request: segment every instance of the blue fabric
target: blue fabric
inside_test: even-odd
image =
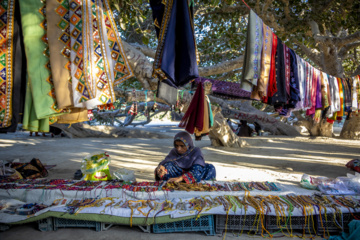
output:
[[[295,108],[296,105],[299,100],[300,102],[300,90],[298,72],[296,56],[296,53],[291,49],[289,49],[290,55],[290,99],[287,107],[290,108]]]
[[[336,236],[330,236],[329,240],[359,240],[360,238],[360,220],[352,220],[349,224],[349,233],[347,233],[343,232],[342,235]]]
[[[215,167],[211,164],[205,164],[205,166],[197,165],[193,165],[191,168],[187,169],[183,169],[178,166],[172,162],[168,162],[163,165],[166,169],[168,173],[164,175],[162,179],[163,180],[167,181],[168,179],[178,177],[183,175],[184,174],[188,174],[190,173],[192,175],[196,182],[200,182],[202,180],[211,180],[216,178],[216,172]]]
[[[199,77],[196,55],[196,46],[193,26],[193,19],[192,6],[190,9],[186,0],[177,0],[167,1],[167,4],[164,10],[161,5],[161,1],[155,0],[150,0],[154,18],[160,19],[161,12],[165,12],[163,14],[160,31],[158,47],[154,63],[154,70],[160,68],[167,78],[162,81],[175,88],[185,85],[191,80]]]

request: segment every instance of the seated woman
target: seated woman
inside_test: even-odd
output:
[[[187,183],[192,183],[199,182],[202,180],[211,180],[216,178],[216,172],[215,167],[211,164],[205,163],[204,158],[199,148],[194,146],[192,139],[189,133],[185,132],[180,132],[175,135],[174,140],[174,147],[169,153],[165,159],[161,162],[155,170],[155,176],[156,180],[162,180],[170,182],[180,182],[184,181]]]

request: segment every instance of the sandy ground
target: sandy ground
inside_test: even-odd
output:
[[[317,138],[305,137],[265,136],[267,137],[255,137],[246,139],[249,145],[244,148],[229,148],[211,147],[210,141],[207,136],[201,141],[196,141],[196,146],[200,147],[205,157],[206,162],[214,164],[217,171],[217,180],[238,181],[271,181],[285,183],[299,184],[302,174],[306,173],[315,176],[324,176],[333,178],[355,172],[347,169],[344,165],[349,161],[360,156],[360,140],[345,140],[334,138],[315,137]],[[164,139],[142,138],[97,138],[75,139],[45,136],[29,137],[29,132],[20,132],[0,135],[0,160],[9,160],[18,159],[22,162],[27,162],[34,158],[39,158],[43,163],[57,166],[49,170],[49,178],[73,178],[74,172],[79,169],[82,158],[88,154],[98,151],[107,151],[111,157],[110,170],[113,172],[120,168],[134,169],[137,181],[153,181],[153,170],[172,148],[172,138],[180,130],[175,123],[154,123],[143,127],[136,127],[142,130],[151,131],[164,134],[169,137]],[[55,232],[44,233],[37,230],[33,223],[21,226],[16,226],[4,232],[0,232],[0,239],[25,239],[29,236],[33,239],[111,239],[115,237],[119,239],[167,239],[174,236],[178,239],[214,239],[200,233],[188,234],[167,234],[163,235],[142,233],[140,229],[123,226],[116,226],[107,231],[99,233],[86,229],[62,229]],[[244,234],[240,239],[247,239]],[[229,234],[228,238],[234,238]]]

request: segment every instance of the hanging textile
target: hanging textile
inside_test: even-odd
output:
[[[35,0],[31,0],[27,1],[20,1],[21,19],[27,63],[28,83],[25,104],[23,128],[32,127],[36,132],[36,126],[39,126],[38,131],[48,132],[49,130],[48,125],[50,120],[54,121],[53,117],[63,114],[62,109],[58,108],[51,73],[49,58],[49,52],[46,34],[46,8],[43,2]],[[47,124],[35,123],[36,121],[47,122]],[[30,117],[30,119],[25,119],[25,117]]]
[[[297,55],[296,54],[297,67],[299,84],[299,88],[300,100],[297,104],[296,109],[304,109],[305,107],[306,88],[306,81],[305,68],[305,64],[303,59]]]
[[[360,91],[360,75],[358,75],[353,77],[352,78],[352,92],[351,90],[352,98],[352,110],[354,111],[359,109],[359,105],[360,97],[359,99]]]
[[[85,107],[90,110],[100,105],[108,104],[115,101],[115,94],[113,88],[113,84],[118,84],[131,77],[133,73],[129,64],[126,58],[120,37],[116,29],[116,25],[114,22],[109,4],[107,0],[73,0],[69,4],[71,49],[70,57],[71,65],[72,85],[74,96],[74,103],[76,107]]]
[[[0,4],[0,85],[0,133],[15,132],[17,128],[18,123],[22,122],[26,87],[26,60],[22,38],[23,38],[22,34],[20,14],[20,10],[18,1],[12,0],[4,1]]]
[[[297,58],[295,52],[291,49],[289,47],[289,51],[290,59],[289,57],[290,64],[290,68],[289,91],[290,97],[289,95],[289,100],[287,106],[288,109],[294,109],[299,101],[301,101],[300,92],[300,85],[299,80],[298,65]]]
[[[155,27],[158,28],[160,23],[160,31],[157,30],[158,36],[158,45],[154,61],[154,65],[153,76],[158,78],[171,86],[176,88],[185,85],[191,80],[199,76],[198,71],[196,51],[197,53],[193,25],[193,20],[192,5],[184,0],[166,0],[168,1],[151,0],[150,3],[153,13]]]
[[[263,21],[257,16],[253,10],[250,10],[249,18],[248,22],[247,31],[247,35],[245,52],[243,68],[241,84],[241,87],[243,90],[251,92],[253,89],[253,87],[257,85],[258,78],[260,77],[261,63],[261,52],[263,41],[263,33],[262,35],[263,27]]]
[[[224,98],[235,99],[240,98],[249,99],[251,93],[242,89],[238,83],[229,82],[210,79],[204,78],[205,77],[200,77],[195,79],[194,84],[199,84],[200,82],[204,83],[206,81],[210,81],[212,84],[212,95],[217,96]]]
[[[195,137],[195,140],[201,140],[202,136],[204,136],[208,134],[210,130],[210,124],[209,119],[210,121],[209,114],[210,111],[208,102],[206,99],[206,95],[205,98],[203,102],[204,106],[203,107],[204,111],[203,118],[203,125],[202,129],[199,129],[195,127],[194,133]]]
[[[270,64],[269,81],[267,91],[267,96],[263,98],[263,102],[268,103],[268,97],[272,97],[277,91],[276,74],[275,66],[276,64],[277,43],[277,37],[273,32],[272,35],[272,41],[271,60]]]
[[[46,0],[46,9],[50,9],[49,13],[46,17],[47,23],[48,26],[52,26],[47,29],[47,33],[49,45],[50,60],[50,64],[52,68],[52,75],[56,97],[59,108],[65,108],[69,109],[69,113],[62,115],[56,119],[58,123],[72,124],[73,123],[87,121],[87,109],[75,108],[74,109],[70,69],[70,37],[69,14],[69,4],[67,0],[57,1],[59,0]],[[51,12],[52,9],[55,12]]]
[[[331,101],[329,113],[329,118],[333,118],[333,117],[336,113],[336,112],[340,111],[340,101],[339,86],[336,78],[332,76],[329,76],[329,83],[331,95]]]
[[[337,80],[339,88],[340,104],[340,109],[337,113],[337,116],[338,120],[341,120],[344,115],[344,93],[343,84],[341,78],[337,78]]]
[[[13,115],[12,111],[13,87],[13,57],[13,51],[14,17],[14,11],[15,7],[14,0],[3,2],[0,5],[0,14],[1,12],[0,21],[1,25],[0,26],[0,128],[11,127]]]
[[[287,99],[289,99],[290,93],[290,55],[289,48],[284,44],[283,43],[284,53],[284,57],[285,79],[285,87],[287,95]]]
[[[187,110],[185,114],[181,120],[178,127],[185,128],[185,130],[191,134],[193,134],[196,128],[196,131],[202,131],[204,127],[204,110],[205,92],[203,88],[203,84],[200,82]]]
[[[318,103],[319,106],[319,102],[316,97],[318,96],[317,91],[318,91],[318,87],[319,77],[318,70],[309,65],[311,69],[310,71],[311,75],[310,73],[311,80],[310,78],[311,83],[310,88],[310,97],[309,102],[311,107],[307,110],[306,115],[310,116],[314,114],[315,114],[316,107],[316,103]],[[321,105],[321,102],[320,103]]]
[[[259,95],[259,99],[261,99],[267,96],[267,92],[269,81],[270,70],[271,64],[272,49],[272,45],[273,33],[269,26],[263,24],[263,39],[262,50],[261,63],[260,76],[257,83],[257,90]]]
[[[278,37],[277,42],[277,49],[275,59],[276,85],[277,91],[273,96],[268,98],[268,104],[274,105],[275,108],[279,108],[283,106],[287,101],[287,95],[285,83],[285,77],[284,60],[285,62],[284,48],[281,40]]]

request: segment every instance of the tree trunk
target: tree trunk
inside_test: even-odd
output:
[[[298,120],[294,125],[299,126],[297,127],[302,127],[306,128],[310,136],[319,136],[330,137],[334,137],[333,130],[333,124],[330,123],[325,120],[327,119],[323,119],[319,122],[314,121],[312,118],[308,117],[303,117],[300,112],[296,111],[292,113],[296,116]]]
[[[350,118],[345,121],[344,125],[340,134],[340,138],[351,139],[360,139],[360,115],[359,113],[353,114],[355,113],[352,113]]]
[[[154,138],[158,139],[165,138],[170,138],[165,135],[152,132],[145,131],[134,128],[129,129],[129,128],[109,126],[91,126],[87,124],[81,123],[72,124],[70,127],[66,124],[60,124],[55,123],[55,124],[51,125],[60,129],[70,138],[141,138],[139,137],[146,138]]]

